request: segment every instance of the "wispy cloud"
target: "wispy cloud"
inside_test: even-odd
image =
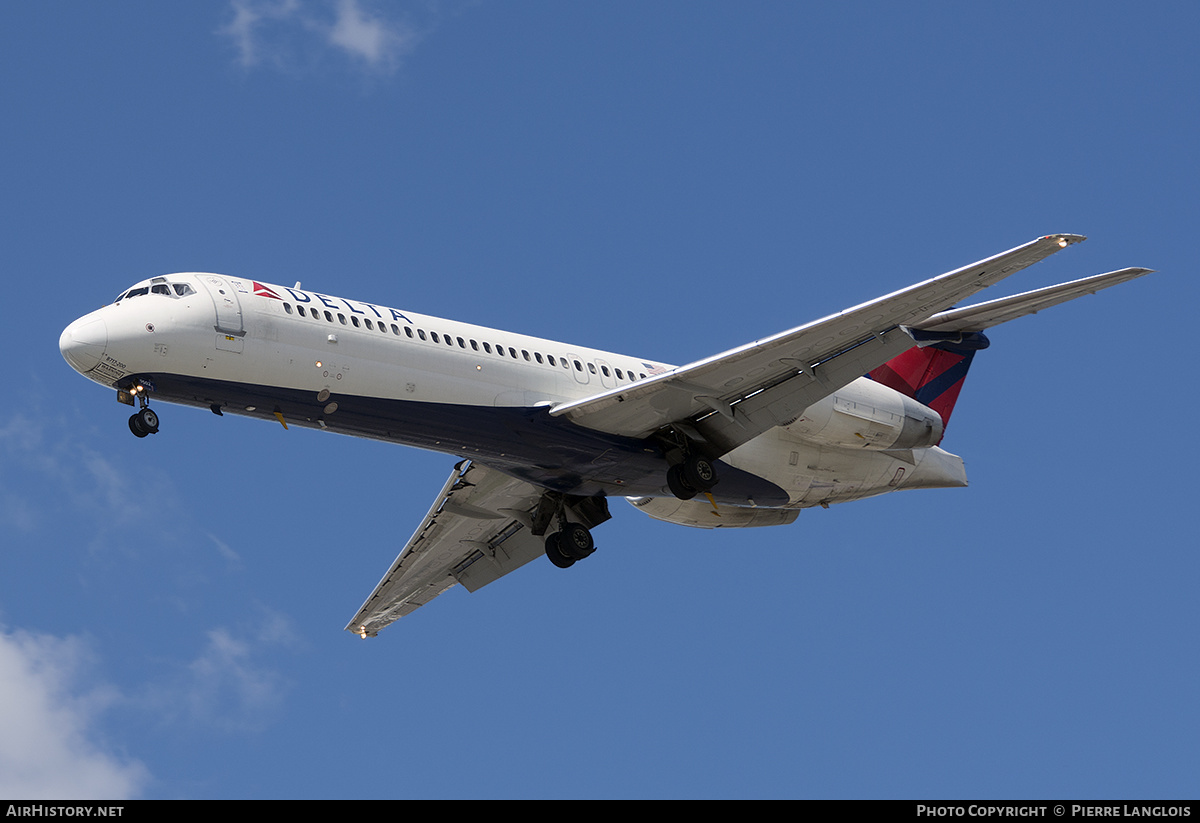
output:
[[[142,501],[156,498],[156,506],[173,507],[173,498],[168,492],[153,496],[152,491],[162,478],[140,477],[89,446],[64,419],[17,413],[0,419],[0,461],[7,469],[0,477],[0,524],[28,533],[54,521],[57,516],[57,506],[67,503],[73,510],[95,519],[97,535],[143,519],[148,512]]]
[[[126,799],[138,796],[149,780],[148,770],[138,761],[106,751],[96,727],[98,715],[118,699],[114,691],[109,687],[80,685],[84,674],[93,661],[85,643],[77,638],[58,638],[51,635],[0,631],[0,796],[55,799],[91,798]]]
[[[290,647],[297,642],[289,620],[281,615],[264,609],[255,629],[249,632],[235,632],[223,626],[207,631],[205,644],[198,654],[172,677],[165,679],[148,690],[146,703],[166,724],[191,723],[228,733],[238,733],[262,729],[277,715],[288,687],[285,678],[265,660],[280,648]]]
[[[348,58],[355,64],[375,72],[394,71],[420,40],[419,29],[407,20],[398,19],[389,7],[389,13],[371,8],[361,0],[231,0],[232,18],[219,32],[231,40],[238,53],[238,62],[245,67],[269,65],[279,68],[292,68],[302,54],[332,52]]]

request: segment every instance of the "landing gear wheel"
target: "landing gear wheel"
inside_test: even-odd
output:
[[[159,420],[156,413],[148,407],[143,407],[134,415],[138,420],[140,426],[149,434],[157,433],[159,429]]]
[[[573,560],[581,560],[591,555],[595,550],[594,542],[588,529],[577,523],[568,523],[558,534],[560,552]]]
[[[699,491],[704,492],[711,490],[718,480],[715,468],[709,460],[699,455],[690,455],[680,466],[681,478],[685,484]]]
[[[560,543],[561,537],[561,533],[556,532],[547,536],[545,543],[545,552],[550,561],[558,568],[568,568],[574,564],[575,560],[562,552]]]
[[[144,407],[129,418],[129,428],[134,435],[140,438],[156,433],[159,429],[159,421],[156,413],[152,411],[149,407]]]
[[[676,465],[669,468],[667,474],[667,485],[672,494],[677,498],[681,500],[690,500],[698,494],[697,490],[688,485],[683,481],[682,474],[682,469],[680,465]]]
[[[144,438],[150,433],[141,427],[138,414],[131,415],[128,422],[130,430],[137,438]]]

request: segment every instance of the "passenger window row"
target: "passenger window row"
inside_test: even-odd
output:
[[[412,339],[455,347],[498,356],[556,367],[560,365],[569,371],[573,367],[580,372],[584,371],[584,365],[577,359],[568,362],[567,358],[535,352],[492,344],[422,329],[407,325],[401,326],[359,317],[352,314],[349,318],[344,314],[297,305],[293,308],[291,303],[283,301],[284,311],[290,315],[295,313],[302,317],[361,328],[386,334],[390,331],[393,336],[405,336]],[[600,369],[605,377],[614,376],[619,380],[633,381],[646,378],[646,374],[614,368],[610,371],[608,365],[601,365]],[[591,374],[598,374],[595,363],[588,362],[586,367]]]

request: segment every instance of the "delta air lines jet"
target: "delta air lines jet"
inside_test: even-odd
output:
[[[208,273],[170,274],[139,282],[104,307],[71,323],[60,336],[60,351],[71,366],[137,408],[128,425],[137,438],[160,431],[154,399],[266,420],[430,449],[461,457],[409,542],[346,629],[367,638],[458,583],[473,592],[542,554],[562,569],[588,557],[595,550],[591,530],[610,517],[608,500],[618,496],[652,517],[686,526],[739,528],[789,524],[803,508],[855,500],[898,490],[966,486],[963,460],[939,447],[971,358],[988,344],[984,329],[1143,275],[1148,269],[1130,268],[962,308],[951,306],[1084,237],[1057,233],[799,327],[681,367],[482,327],[303,289]]]

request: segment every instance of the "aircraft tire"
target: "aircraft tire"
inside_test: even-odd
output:
[[[689,500],[693,498],[697,495],[698,491],[685,483],[682,477],[681,465],[676,465],[669,468],[667,474],[667,484],[669,489],[674,496],[681,500]]]
[[[144,438],[150,433],[143,429],[139,419],[139,415],[135,413],[136,414],[131,415],[128,422],[130,430],[137,438]]]
[[[547,536],[545,543],[545,552],[550,561],[558,568],[568,568],[574,564],[575,560],[567,556],[561,551],[560,542],[560,533],[556,532]]]
[[[574,560],[581,560],[591,555],[595,550],[594,542],[589,530],[585,527],[576,523],[568,523],[564,529],[558,533],[560,552]]]
[[[711,490],[717,483],[718,478],[714,465],[707,459],[698,455],[691,455],[680,466],[681,477],[686,485],[702,492]]]
[[[159,427],[159,420],[156,413],[148,407],[140,409],[134,416],[138,419],[139,426],[148,434],[158,433]]]

